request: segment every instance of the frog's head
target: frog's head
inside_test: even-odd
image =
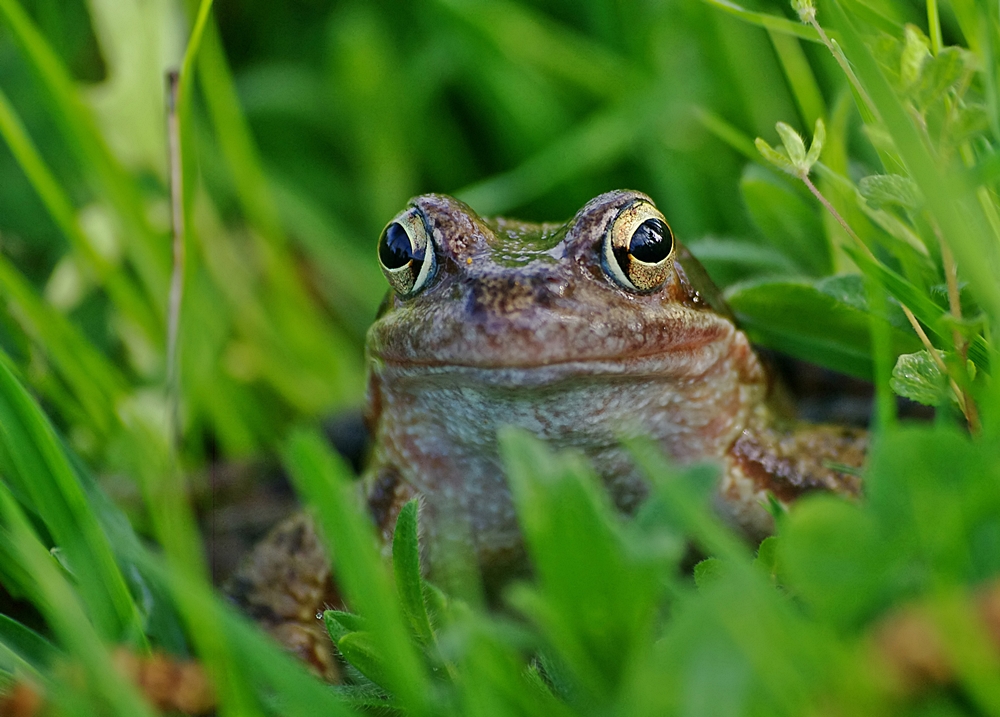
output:
[[[413,367],[531,370],[540,367],[601,365],[600,373],[625,369],[626,363],[649,363],[646,359],[685,361],[712,342],[732,335],[733,324],[705,302],[713,287],[692,283],[691,257],[676,241],[666,219],[646,194],[622,190],[604,194],[589,202],[565,224],[532,224],[500,218],[483,219],[464,203],[445,195],[419,195],[387,225],[378,242],[379,261],[392,290],[382,313],[368,334],[368,353],[373,361]]]

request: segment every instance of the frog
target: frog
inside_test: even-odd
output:
[[[713,498],[715,511],[748,541],[759,541],[774,530],[773,504],[787,505],[817,490],[858,498],[869,436],[863,428],[797,423],[778,409],[774,379],[725,304],[722,295],[648,195],[621,189],[592,198],[566,223],[539,223],[481,216],[458,199],[434,193],[415,197],[386,225],[377,242],[377,257],[389,289],[365,342],[368,371],[366,420],[375,439],[361,494],[383,546],[390,545],[397,515],[409,500],[420,501],[422,556],[431,574],[449,532],[457,525],[486,585],[496,589],[514,576],[529,574],[530,567],[496,438],[503,427],[514,426],[531,433],[554,449],[580,452],[590,462],[612,504],[624,515],[634,514],[649,493],[649,483],[623,446],[623,437],[640,436],[653,441],[678,465],[714,461],[721,473]],[[295,626],[314,623],[319,600],[336,603],[335,581],[310,518],[298,515],[276,529],[232,580],[230,593],[253,615],[267,617],[272,632],[302,655],[316,646]]]

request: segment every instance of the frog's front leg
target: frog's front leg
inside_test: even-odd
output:
[[[331,682],[337,681],[339,673],[334,657],[333,645],[317,613],[325,608],[343,606],[332,575],[331,563],[311,517],[306,512],[299,512],[279,523],[254,548],[224,585],[224,592],[246,614],[256,621],[284,647],[303,661],[318,675]]]
[[[318,675],[331,682],[337,681],[339,676],[332,643],[318,614],[324,609],[345,607],[337,588],[330,559],[311,516],[302,510],[278,524],[257,544],[226,583],[223,590],[237,606],[264,628],[283,646],[306,663]],[[358,484],[359,505],[366,501],[383,545],[389,546],[397,517],[403,505],[416,494],[412,489],[400,481],[394,469],[383,467]]]
[[[723,477],[716,498],[716,509],[731,523],[739,527],[753,540],[760,540],[774,532],[773,518],[766,506],[771,495],[782,505],[787,505],[806,494],[818,491],[829,492],[855,498],[861,494],[861,482],[858,473],[865,460],[870,436],[865,429],[827,425],[816,425],[772,420],[764,411],[753,417],[726,454]]]

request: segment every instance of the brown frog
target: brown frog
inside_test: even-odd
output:
[[[384,540],[388,543],[399,510],[410,498],[421,496],[421,519],[431,571],[440,528],[461,518],[486,581],[497,584],[523,568],[526,556],[498,454],[496,430],[507,423],[525,428],[554,447],[576,449],[590,458],[618,509],[630,514],[646,496],[647,484],[619,443],[623,435],[651,436],[679,463],[713,459],[723,467],[715,507],[733,526],[756,540],[774,527],[765,503],[769,493],[784,503],[815,489],[857,495],[858,477],[835,467],[862,465],[868,434],[858,429],[792,424],[778,418],[770,405],[768,374],[698,262],[676,241],[665,218],[646,194],[617,190],[591,200],[566,224],[534,224],[501,218],[483,219],[462,202],[440,194],[417,197],[387,225],[378,242],[378,257],[391,289],[367,338],[369,377],[367,418],[376,442],[364,485],[371,514]],[[232,583],[238,600],[291,643],[301,620],[311,621],[332,584],[309,520],[297,517],[279,528],[254,554]]]

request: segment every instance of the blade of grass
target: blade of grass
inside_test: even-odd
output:
[[[752,138],[748,135],[716,114],[702,107],[695,107],[694,112],[697,119],[712,134],[751,161],[763,165],[760,153],[757,149]]]
[[[73,205],[44,161],[6,95],[0,89],[0,134],[7,143],[12,153],[56,224],[66,237],[79,260],[93,272],[95,279],[104,285],[113,302],[149,336],[156,332],[157,320],[150,307],[128,277],[99,254],[80,228]]]
[[[16,0],[0,0],[0,16],[7,24],[31,67],[37,75],[54,105],[53,117],[83,165],[94,173],[106,195],[125,224],[124,236],[129,239],[127,246],[146,287],[147,293],[159,313],[163,303],[156,303],[157,297],[165,297],[168,263],[165,247],[145,216],[143,203],[137,189],[108,147],[89,109],[83,101],[64,65],[27,14]]]
[[[209,21],[205,27],[203,45],[198,62],[198,75],[215,134],[233,179],[241,206],[250,223],[273,245],[281,247],[286,241],[276,205],[268,187],[267,176],[263,169],[257,148],[246,120],[243,114],[215,21]]]
[[[385,567],[375,547],[373,527],[358,509],[358,483],[351,478],[350,471],[315,433],[300,431],[292,435],[284,452],[284,462],[300,495],[315,508],[321,529],[336,568],[337,579],[352,609],[362,615],[371,627],[372,635],[386,669],[386,688],[415,715],[433,715],[426,676],[409,639],[400,606],[391,589]]]
[[[0,615],[0,651],[7,653],[0,658],[0,662],[7,661],[8,666],[28,673],[37,679],[41,677],[41,670],[50,665],[59,655],[59,651],[49,640],[30,628],[5,615]]]
[[[873,378],[875,386],[875,426],[882,430],[891,430],[896,424],[896,399],[890,385],[895,360],[890,333],[891,329],[887,322],[877,319],[887,313],[887,297],[885,288],[874,277],[869,277],[867,283],[869,304],[871,308],[870,319],[870,328],[872,348]]]
[[[128,385],[125,378],[112,363],[91,344],[67,318],[41,299],[26,279],[9,260],[0,255],[0,294],[17,307],[16,315],[26,332],[36,339],[62,379],[71,389],[74,398],[79,404],[93,427],[106,436],[118,422],[115,405],[124,395]]]
[[[80,591],[100,633],[107,639],[121,639],[126,635],[141,636],[139,613],[116,562],[108,540],[90,507],[83,489],[46,417],[4,364],[0,362],[0,464],[5,478],[18,493],[28,498],[30,507],[42,520],[57,545],[63,550],[78,579]]]
[[[655,490],[661,494],[665,505],[670,506],[671,513],[678,524],[696,543],[710,554],[737,564],[745,564],[749,567],[752,557],[747,549],[710,509],[708,502],[692,488],[690,477],[682,478],[666,459],[658,446],[649,440],[631,439],[624,443],[638,466],[650,480]]]
[[[79,600],[76,591],[60,571],[49,552],[36,536],[23,512],[5,484],[0,484],[0,513],[4,520],[3,538],[30,572],[35,582],[32,598],[61,642],[78,660],[87,677],[86,686],[95,690],[113,707],[115,714],[123,716],[152,717],[153,713],[127,681],[123,680],[112,665],[111,658],[92,620],[101,621],[101,615],[85,609]]]
[[[769,37],[777,54],[800,111],[804,127],[813,127],[817,119],[826,118],[826,108],[821,91],[803,50],[797,38],[769,30]]]
[[[749,23],[770,31],[792,36],[814,42],[820,42],[819,35],[811,28],[783,17],[748,10],[739,5],[728,0],[703,0],[703,2]]]

